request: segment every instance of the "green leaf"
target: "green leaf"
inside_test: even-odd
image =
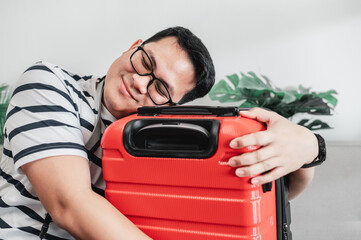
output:
[[[0,86],[0,129],[1,127],[0,134],[0,145],[2,145],[4,141],[4,135],[3,131],[5,122],[6,114],[9,102],[10,102],[11,94],[11,90],[10,90],[8,85],[4,85]]]
[[[246,101],[240,105],[239,104],[239,108],[247,108],[260,107],[255,103],[250,101]]]
[[[271,89],[273,88],[268,88],[268,86],[253,72],[248,72],[248,76],[249,74],[253,80],[254,83],[257,84],[257,89]]]
[[[266,77],[267,76],[261,75],[264,80],[265,78],[266,83],[264,84],[266,84],[266,88],[271,89],[273,89],[272,84],[272,82],[270,81],[271,80]]]
[[[237,74],[235,74],[227,76],[227,79],[230,80],[231,83],[233,84],[234,88],[237,88],[238,85],[240,80]]]
[[[239,95],[239,91],[237,90],[232,89],[229,85],[225,80],[221,80],[221,81],[214,85],[210,92],[209,91],[209,96],[211,100],[215,100],[219,101],[221,98],[223,102],[224,100],[225,102],[224,97],[226,97],[227,96],[231,98],[233,95],[238,93]]]
[[[295,95],[291,92],[293,91],[285,91],[284,94],[284,98],[283,96],[282,102],[287,103],[285,104],[290,103],[296,100],[297,99]]]
[[[234,91],[225,80],[223,80],[219,81],[217,84],[216,83],[213,87],[210,92],[212,94],[216,94],[233,92]]]
[[[333,96],[333,94],[337,94],[338,93],[334,90],[328,90],[330,91],[319,93],[318,94],[319,98],[320,97],[329,103],[334,107],[336,106],[338,101],[336,97]]]
[[[244,98],[241,97],[241,96],[233,94],[225,94],[220,96],[219,96],[217,100],[222,103],[235,102],[237,102],[244,99]]]
[[[245,74],[241,72],[240,75],[234,74],[227,77],[227,82],[223,80],[216,84],[210,93],[211,99],[221,102],[237,102],[244,100],[239,106],[249,108],[258,106],[270,109],[287,118],[291,117],[297,113],[304,113],[314,115],[331,115],[333,109],[337,104],[336,91],[334,90],[319,93],[315,92],[311,92],[311,88],[307,88],[301,85],[292,90],[278,88],[264,75],[257,76],[254,72],[249,72]],[[300,122],[300,125],[304,125],[312,130],[319,129],[324,129],[331,128],[325,123],[316,121],[316,120],[311,123],[305,120]]]
[[[306,94],[310,93],[310,89],[312,88],[305,88],[301,85],[299,85],[298,89],[300,94]]]
[[[310,119],[303,119],[297,123],[299,124],[297,125],[305,126],[307,122],[309,122]]]
[[[248,76],[243,73],[241,73],[241,78],[237,87],[240,88],[257,89],[264,89],[265,85],[259,78],[252,76],[252,72],[251,71],[251,76]]]
[[[326,129],[331,129],[331,127],[326,123],[322,121],[317,119],[308,124],[305,123],[309,122],[309,119],[302,119],[298,124],[307,128],[311,130],[312,131]]]

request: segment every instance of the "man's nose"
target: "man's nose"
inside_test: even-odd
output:
[[[135,89],[141,94],[147,94],[147,87],[152,78],[152,76],[151,75],[145,76],[141,76],[137,74],[133,74],[134,86]]]

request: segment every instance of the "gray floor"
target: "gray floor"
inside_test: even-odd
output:
[[[314,180],[309,188],[297,198],[291,201],[292,217],[291,229],[293,233],[293,240],[361,240],[361,144],[339,143],[328,143],[327,154],[327,161],[322,165],[317,167],[316,174]]]

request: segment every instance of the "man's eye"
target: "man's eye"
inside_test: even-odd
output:
[[[147,61],[143,56],[142,59],[142,64],[144,67],[146,69],[151,71],[152,70],[149,60]]]
[[[167,97],[167,93],[163,86],[159,82],[155,82],[155,87],[157,92],[163,97]]]

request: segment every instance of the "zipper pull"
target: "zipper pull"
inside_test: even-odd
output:
[[[283,226],[283,240],[288,240],[288,227],[287,223],[284,223]]]

